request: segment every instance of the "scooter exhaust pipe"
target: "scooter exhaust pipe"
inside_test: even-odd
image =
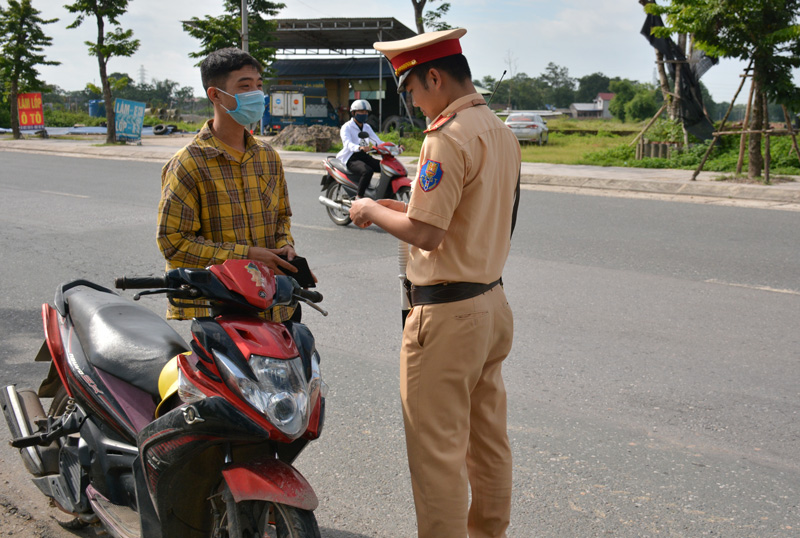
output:
[[[345,212],[349,212],[350,208],[350,204],[348,202],[342,203],[338,203],[320,194],[318,201],[323,205],[339,211]]]
[[[13,385],[8,385],[2,389],[1,397],[3,410],[10,433],[14,439],[31,436],[34,431],[33,422],[36,418],[42,418],[46,416],[38,396],[32,391],[24,391],[18,392]],[[21,457],[28,471],[35,476],[42,476],[45,472],[45,466],[37,447],[31,446],[20,449]]]

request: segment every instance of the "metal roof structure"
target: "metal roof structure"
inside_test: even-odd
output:
[[[271,34],[277,39],[269,42],[268,46],[276,49],[277,54],[296,55],[324,55],[351,56],[378,55],[372,46],[375,41],[384,41],[405,39],[418,34],[394,18],[323,18],[321,19],[276,19],[277,28]]]
[[[383,76],[388,77],[391,72],[391,64],[384,58],[375,57],[363,58],[348,58],[310,59],[279,59],[274,61],[271,66],[275,74],[273,78],[284,79],[322,78],[329,79],[378,79],[381,75],[380,63],[383,62]]]

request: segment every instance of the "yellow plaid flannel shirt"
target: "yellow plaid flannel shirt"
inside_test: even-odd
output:
[[[162,191],[158,214],[157,243],[166,260],[166,270],[182,267],[200,268],[222,263],[228,259],[247,259],[250,245],[274,249],[294,244],[290,229],[291,212],[285,177],[279,154],[271,147],[246,133],[246,148],[240,163],[236,160],[213,134],[210,127],[213,120],[209,120],[191,142],[177,153],[162,169]],[[188,319],[210,315],[208,308],[179,308],[169,305],[167,315],[168,319]],[[277,307],[266,313],[266,319],[285,321],[291,317],[293,308]]]

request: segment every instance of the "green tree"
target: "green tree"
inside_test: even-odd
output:
[[[752,63],[754,102],[749,129],[761,130],[765,121],[764,114],[765,103],[771,101],[793,107],[800,107],[800,89],[793,84],[792,70],[800,67],[800,0],[672,0],[666,5],[649,4],[645,8],[647,12],[666,16],[667,27],[654,29],[655,35],[663,37],[676,33],[693,34],[696,46],[712,56],[724,58],[735,58]],[[752,178],[760,176],[763,163],[760,133],[750,135],[749,146],[748,175]]]
[[[112,56],[130,57],[139,47],[139,39],[132,39],[133,30],[123,30],[119,25],[119,17],[126,12],[129,0],[76,0],[72,3],[64,6],[71,13],[76,15],[76,19],[68,28],[77,28],[83,23],[86,17],[92,17],[96,20],[97,32],[96,42],[86,41],[90,54],[97,57],[103,96],[105,102],[107,131],[106,143],[115,143],[116,139],[114,107],[112,89],[107,72],[107,64]],[[115,25],[115,30],[108,32],[104,31],[107,23]]]
[[[575,95],[576,101],[582,103],[592,102],[596,98],[599,93],[605,93],[609,91],[610,78],[599,72],[582,77],[578,79],[578,89]]]
[[[10,107],[6,96],[4,91],[0,91],[0,126],[10,126],[11,124]],[[1,72],[0,75],[0,88],[4,88],[5,84]]]
[[[649,120],[658,110],[660,105],[656,102],[656,92],[650,88],[638,91],[634,96],[625,106],[625,118],[634,121]]]
[[[431,4],[437,0],[411,0],[414,10],[414,18],[416,25],[418,34],[425,33],[426,28],[436,31],[451,29],[451,26],[443,20],[452,5],[448,2],[443,2],[437,8],[424,13],[424,7],[430,2]]]
[[[523,110],[542,109],[552,95],[551,87],[540,77],[530,77],[524,73],[519,73],[513,77],[513,85],[510,85],[512,109]]]
[[[203,59],[216,50],[228,47],[242,48],[241,17],[241,2],[237,0],[224,0],[223,5],[226,13],[218,17],[206,16],[202,19],[194,17],[183,23],[183,28],[187,33],[201,42],[201,50],[189,54],[190,57],[199,60],[196,65],[200,65]],[[269,43],[273,38],[272,34],[276,26],[275,22],[266,17],[274,17],[286,4],[272,2],[265,0],[247,0],[248,44],[248,52],[265,67],[273,61],[275,54],[274,48],[269,48]]]
[[[635,85],[632,81],[625,79],[623,80],[612,80],[609,85],[611,92],[615,94],[609,106],[609,110],[614,117],[623,122],[627,120],[625,107],[635,96],[637,92]]]
[[[550,104],[562,108],[568,107],[574,101],[576,83],[575,79],[570,77],[567,67],[561,67],[550,61],[545,71],[539,78],[547,89],[545,95],[545,104]]]
[[[20,139],[20,133],[17,103],[18,93],[45,89],[45,84],[40,80],[36,65],[57,65],[61,62],[46,60],[42,52],[45,47],[51,45],[52,39],[44,34],[42,25],[54,23],[59,19],[44,20],[39,16],[41,12],[32,7],[31,0],[8,0],[8,7],[4,9],[0,5],[0,49],[3,53],[0,57],[0,78],[3,82],[3,95],[10,104],[10,122],[14,139]]]

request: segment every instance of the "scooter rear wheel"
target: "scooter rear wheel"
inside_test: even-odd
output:
[[[211,538],[249,538],[253,536],[276,538],[322,538],[313,512],[286,505],[264,501],[244,501],[236,503],[227,484],[223,483],[219,494],[213,498],[215,517],[214,527],[211,534]]]
[[[406,204],[409,204],[411,191],[410,187],[404,186],[399,189],[395,195],[396,199]]]
[[[336,225],[343,226],[347,226],[351,221],[349,216],[349,212],[343,211],[330,207],[326,206],[326,209],[329,217]],[[326,192],[326,197],[341,205],[344,198],[347,196],[344,188],[341,184],[334,182],[328,188]]]

